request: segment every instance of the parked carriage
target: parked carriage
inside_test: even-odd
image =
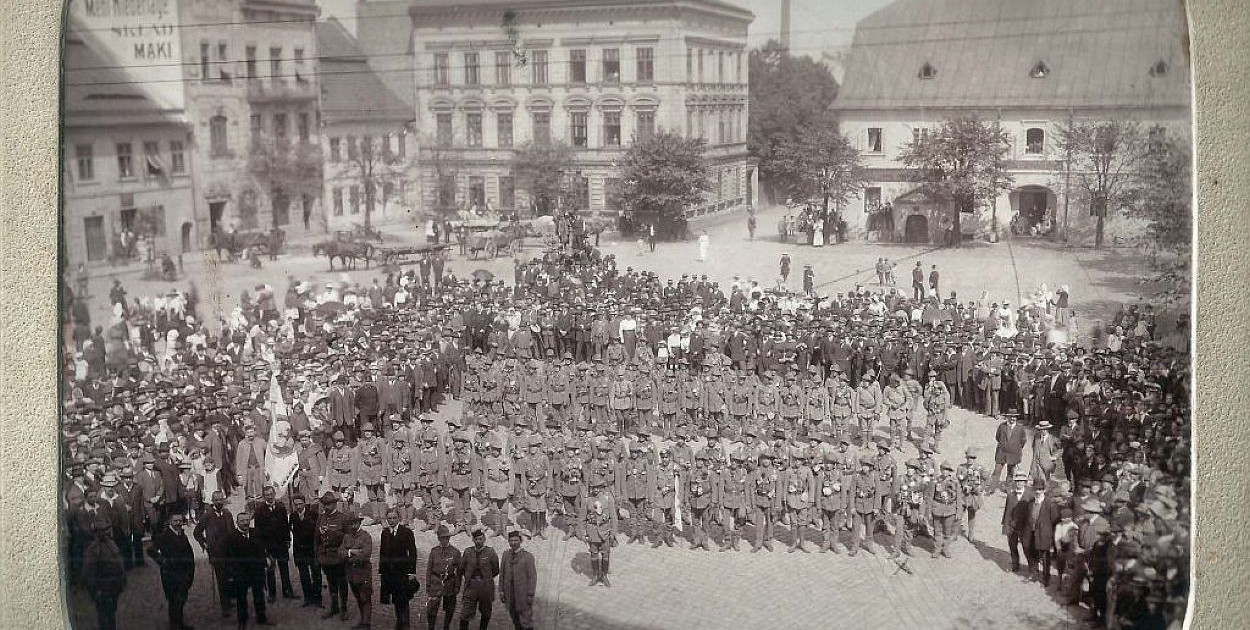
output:
[[[379,247],[375,249],[374,257],[382,266],[395,265],[402,265],[411,262],[408,258],[432,252],[439,252],[449,247],[444,244],[431,244],[430,243],[409,246],[387,247]]]

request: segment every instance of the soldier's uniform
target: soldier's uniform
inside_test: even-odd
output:
[[[755,407],[754,412],[756,416],[777,417],[779,410],[779,393],[777,384],[769,378],[756,387],[755,396]]]
[[[846,379],[846,374],[840,369],[836,369],[837,377],[828,388],[829,394],[829,413],[833,427],[833,436],[840,439],[850,431],[854,410],[853,406],[857,391],[851,387]]]
[[[535,365],[531,364],[530,372],[525,375],[523,386],[524,401],[526,405],[526,416],[536,422],[542,422],[541,412],[546,401],[547,387],[546,381]]]
[[[622,432],[628,432],[632,424],[634,413],[634,382],[625,376],[624,369],[619,369],[616,375],[616,379],[610,382],[610,405],[612,412],[612,422],[616,429]]]
[[[826,427],[830,417],[829,390],[818,381],[806,391],[803,416],[805,423],[805,430],[809,433],[818,429]]]
[[[691,525],[692,549],[702,548],[709,551],[708,538],[706,533],[708,513],[713,503],[714,493],[716,483],[712,472],[708,467],[708,459],[705,453],[700,452],[696,457],[696,465],[687,475],[683,485],[683,504],[689,511],[689,521]]]
[[[934,449],[940,451],[940,442],[942,431],[950,424],[945,414],[951,405],[951,398],[950,393],[945,383],[937,378],[937,371],[929,371],[930,380],[924,391],[924,407],[927,417],[927,425],[932,434]]]
[[[791,465],[782,475],[781,486],[785,488],[784,509],[788,517],[792,535],[791,552],[798,550],[808,552],[803,546],[803,527],[809,523],[814,498],[815,482],[807,452],[801,449],[792,449],[791,454]]]
[[[958,517],[964,506],[964,497],[960,481],[955,475],[954,465],[944,461],[941,466],[941,476],[933,483],[926,504],[929,514],[928,519],[932,526],[932,534],[934,541],[933,557],[937,557],[939,553],[950,558],[949,542],[958,535]]]
[[[746,381],[745,376],[740,376],[739,381],[730,388],[729,395],[728,410],[734,425],[740,427],[744,425],[748,417],[753,413],[754,405],[754,390]]]
[[[731,388],[721,376],[721,369],[717,367],[705,377],[705,381],[701,384],[702,394],[699,411],[705,415],[709,424],[719,429],[723,428],[728,399],[731,394]],[[686,411],[689,413],[689,406]]]
[[[967,461],[957,467],[956,477],[960,484],[963,501],[962,506],[965,518],[962,527],[964,535],[969,542],[973,542],[973,536],[976,514],[982,505],[986,482],[988,478],[987,471],[975,460],[976,456],[975,450],[969,446],[966,452]]]
[[[848,469],[853,465],[853,460],[848,453],[830,452],[824,455],[825,465],[816,480],[817,494],[816,502],[820,515],[820,526],[823,532],[822,552],[830,551],[841,552],[844,548],[839,540],[839,532],[848,524],[848,510],[850,506],[850,488],[851,474]]]
[[[422,430],[422,446],[415,456],[413,466],[415,488],[423,503],[423,519],[427,524],[427,528],[431,530],[436,527],[436,521],[429,516],[436,509],[439,502],[446,465],[445,453],[439,442],[441,438],[432,427]]]
[[[616,483],[616,463],[612,461],[610,454],[614,447],[606,440],[596,445],[596,451],[594,457],[586,467],[586,486],[588,500],[592,501],[602,493],[614,491]],[[616,522],[616,516],[614,512],[612,518],[614,529]]]
[[[654,380],[649,373],[639,373],[634,378],[634,406],[636,410],[636,420],[639,427],[648,427],[654,420],[653,415],[656,408],[657,394]],[[622,425],[622,433],[629,433],[635,431],[635,425]]]
[[[803,390],[795,381],[792,373],[789,385],[779,387],[778,398],[778,406],[781,417],[785,424],[788,435],[793,436],[800,436],[804,434],[802,430],[802,422],[804,407],[804,397]]]
[[[530,436],[530,454],[524,461],[525,510],[529,516],[529,526],[532,537],[545,539],[547,506],[552,488],[552,467],[547,455],[541,452],[545,441],[539,436]]]
[[[461,386],[461,395],[465,412],[471,412],[476,415],[480,415],[484,412],[482,396],[481,397],[482,379],[476,370],[470,369],[464,374]]]
[[[512,459],[502,454],[503,444],[498,441],[489,445],[489,453],[482,460],[480,485],[484,490],[484,498],[492,515],[492,521],[496,534],[502,536],[506,531],[511,521],[507,504],[508,500],[513,495]]]
[[[870,553],[875,553],[872,538],[879,513],[882,508],[874,467],[876,462],[872,456],[865,455],[860,458],[861,469],[852,476],[848,489],[848,494],[851,499],[853,524],[851,545],[849,555],[854,556],[861,547]]]
[[[380,437],[366,434],[374,433],[371,423],[363,423],[360,431],[367,436],[359,440],[356,447],[355,472],[356,480],[366,489],[368,503],[364,510],[365,515],[375,520],[381,520],[385,512],[385,500],[384,487],[389,466],[389,447]]]
[[[298,456],[298,470],[294,482],[296,496],[302,496],[308,504],[315,502],[318,498],[326,473],[328,465],[327,457],[320,446],[311,442],[306,446],[302,446]],[[311,433],[303,430],[301,437],[310,437]]]
[[[762,545],[772,551],[771,542],[776,514],[781,498],[779,492],[779,472],[773,465],[773,455],[768,451],[759,453],[760,465],[753,473],[750,479],[752,494],[751,504],[752,514],[751,519],[755,527],[755,540],[751,551],[758,552]]]
[[[900,552],[909,555],[912,542],[915,532],[923,528],[927,509],[926,502],[931,491],[930,483],[925,480],[919,462],[913,459],[906,462],[906,471],[900,480],[893,511],[891,525],[894,530],[892,556],[897,556]]]
[[[504,425],[508,426],[523,415],[523,389],[521,376],[510,370],[506,370],[500,388],[500,402],[499,406],[500,420]]]
[[[557,492],[561,501],[561,511],[564,517],[564,524],[567,529],[565,540],[571,537],[580,537],[580,524],[584,514],[587,491],[585,484],[586,472],[578,442],[570,442],[566,448],[566,452],[553,462],[553,476],[555,480]]]
[[[737,543],[741,536],[741,528],[750,511],[750,472],[745,469],[744,464],[746,460],[742,452],[732,452],[730,456],[730,466],[720,474],[716,493],[717,507],[723,512],[722,523],[726,530],[726,539],[720,551],[737,550]]]
[[[354,465],[356,457],[354,448],[346,445],[344,433],[336,431],[332,437],[334,445],[327,456],[327,464],[325,485],[337,492],[341,493],[351,486],[355,485],[356,481]]]
[[[387,476],[395,501],[396,508],[404,522],[410,522],[413,518],[412,494],[416,484],[416,472],[413,465],[415,458],[413,450],[409,445],[409,438],[407,430],[399,430],[392,433],[393,446],[390,451],[389,468]]]
[[[884,406],[882,391],[877,381],[870,380],[874,372],[870,370],[864,374],[864,378],[855,390],[854,405],[858,419],[861,436],[861,446],[868,447],[872,442],[875,425],[879,420]]]
[[[446,461],[446,481],[443,485],[453,492],[454,504],[458,511],[453,524],[457,531],[467,531],[469,526],[470,502],[479,467],[476,454],[471,450],[470,439],[468,433],[462,431],[453,436],[454,446]]]
[[[910,399],[909,408],[909,413],[906,424],[906,435],[908,440],[915,439],[913,431],[915,426],[920,426],[923,432],[928,425],[927,420],[927,410],[925,406],[924,387],[914,376],[912,369],[908,368],[904,370],[904,378],[901,385],[907,393]]]
[[[678,486],[677,480],[682,470],[672,460],[668,450],[660,452],[660,460],[653,470],[651,494],[649,502],[654,513],[653,520],[656,525],[657,535],[652,547],[656,548],[663,544],[673,547],[675,534],[674,519]]]
[[[547,387],[546,398],[552,413],[562,422],[569,418],[569,410],[572,399],[573,386],[570,380],[570,375],[565,371],[561,370],[554,373],[547,379]],[[541,422],[541,418],[537,420]]]
[[[890,440],[895,448],[900,448],[903,437],[903,430],[910,418],[912,399],[910,394],[896,376],[891,375],[889,384],[883,389],[882,394],[884,409],[889,421]]]
[[[589,419],[598,430],[605,432],[611,421],[609,410],[609,405],[612,392],[612,385],[601,367],[591,379],[590,384],[589,407]]]
[[[589,407],[591,399],[592,376],[586,363],[579,364],[577,375],[572,379],[571,386],[570,415],[575,418],[587,417],[590,411]]]
[[[627,542],[638,542],[643,538],[647,507],[654,482],[651,463],[646,457],[642,446],[635,443],[629,447],[629,457],[620,462],[615,478],[618,485],[615,495],[624,501],[628,509],[629,515],[623,532],[628,536]]]
[[[661,434],[666,437],[672,437],[676,424],[676,415],[683,410],[684,389],[678,381],[674,372],[669,371],[660,387],[659,396],[659,407],[661,422]]]

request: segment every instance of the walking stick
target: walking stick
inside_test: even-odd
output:
[[[210,563],[210,570],[212,574],[213,578],[213,586],[212,590],[213,594],[213,600],[215,605],[222,605],[219,601],[219,589],[217,588],[218,582],[217,578],[216,567]]]

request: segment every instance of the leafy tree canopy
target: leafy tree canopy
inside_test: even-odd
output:
[[[748,149],[760,162],[760,175],[771,179],[781,173],[781,167],[776,160],[778,147],[789,138],[799,135],[801,131],[824,118],[838,91],[838,84],[827,67],[807,56],[793,57],[775,40],[770,40],[764,46],[749,53],[749,91],[750,107],[748,125]]]
[[[801,128],[797,134],[784,138],[777,148],[774,161],[779,183],[796,199],[820,199],[841,207],[858,195],[863,185],[861,154],[838,129],[833,118],[827,116]]]
[[[703,202],[705,193],[711,190],[710,172],[704,158],[704,140],[686,137],[670,132],[659,132],[645,139],[636,141],[628,150],[622,160],[620,198],[627,211],[637,215],[650,215],[672,220],[684,217],[686,208]]]

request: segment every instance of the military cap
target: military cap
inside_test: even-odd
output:
[[[1027,473],[1023,472],[1016,472],[1013,476],[1013,481],[1028,481],[1029,477]]]
[[[940,468],[943,470],[955,470],[955,467],[953,463],[947,460],[942,462]]]
[[[340,431],[335,431],[332,436],[332,441],[345,441],[345,435]]]
[[[924,440],[920,445],[918,450],[922,453],[931,454],[935,453],[932,443],[928,440]]]
[[[875,467],[875,462],[872,456],[868,455],[865,455],[860,457],[859,461],[862,466],[866,466]]]
[[[887,451],[892,451],[892,446],[889,440],[884,438],[880,438],[876,441],[876,445],[878,449],[883,449]]]
[[[440,524],[436,530],[436,537],[441,539],[442,538],[451,538],[451,533],[449,529],[446,525]]]
[[[338,501],[338,497],[336,493],[332,491],[328,490],[322,494],[319,501],[323,504],[330,504],[334,503]]]
[[[966,449],[965,454],[966,458],[977,458],[976,448],[970,446]]]
[[[1103,512],[1103,507],[1101,502],[1097,498],[1089,497],[1081,503],[1081,507],[1084,511],[1094,513],[1099,513]]]
[[[917,459],[913,458],[906,461],[904,465],[908,468],[913,468],[919,470],[921,467],[921,462]]]

